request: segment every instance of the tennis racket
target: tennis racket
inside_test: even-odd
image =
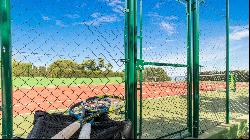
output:
[[[51,138],[54,139],[68,139],[83,125],[87,123],[91,123],[91,125],[94,121],[94,119],[106,113],[113,112],[117,113],[121,112],[121,109],[125,106],[124,101],[124,99],[118,96],[102,95],[104,96],[97,96],[89,98],[84,102],[84,101],[79,102],[69,107],[69,114],[77,119],[78,119],[78,121],[73,123],[61,131],[53,137]]]

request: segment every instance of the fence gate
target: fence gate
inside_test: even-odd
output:
[[[125,72],[127,76],[125,78],[126,84],[127,111],[128,109],[127,117],[134,123],[134,137],[143,138],[180,138],[190,136],[192,129],[192,101],[191,58],[191,18],[190,14],[191,8],[191,3],[184,1],[178,1],[173,0],[169,1],[150,0],[152,1],[132,0],[126,2],[125,17],[125,60],[126,64]],[[137,23],[140,29],[137,32]],[[141,28],[144,26],[148,28]]]

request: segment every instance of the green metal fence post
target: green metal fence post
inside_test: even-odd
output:
[[[134,102],[134,137],[136,140],[137,136],[137,116],[138,118],[137,113],[137,87],[138,75],[136,67],[137,59],[137,37],[138,39],[137,32],[137,0],[134,0],[134,9],[133,7],[134,15],[134,28],[135,26],[134,31],[134,95],[133,93],[134,100],[133,98]]]
[[[10,11],[10,0],[1,0],[0,5],[0,22],[1,36],[0,34],[1,42],[1,78],[2,98],[2,138],[4,139],[8,139],[12,138],[13,134],[13,116],[12,107],[12,74],[11,55],[12,57],[11,51],[12,53],[11,46],[11,32]]]
[[[142,133],[142,88],[143,74],[141,69],[140,72],[139,76],[140,84],[140,114],[139,129],[139,139],[141,139]],[[142,3],[143,5],[142,0],[140,0],[140,60],[144,59],[142,57],[142,46],[143,48],[142,43]]]
[[[128,113],[127,111],[128,118],[132,123],[132,138],[134,138],[135,139],[137,135],[137,114],[136,112],[137,108],[136,104],[137,100],[137,75],[136,67],[137,55],[137,50],[136,52],[137,46],[137,36],[136,17],[136,5],[137,1],[135,0],[127,0],[127,7],[128,13],[127,17],[128,25],[127,31],[128,35],[128,57],[127,76],[127,82],[126,86],[128,86],[126,95],[127,93]]]
[[[193,111],[193,136],[194,138],[198,138],[199,130],[199,97],[199,66],[200,68],[199,61],[199,4],[198,0],[193,0],[192,7],[192,11],[193,11],[192,15],[193,23],[193,87],[194,99],[193,104],[194,102]]]
[[[124,73],[125,89],[125,118],[128,119],[128,112],[127,114],[128,110],[128,85],[127,86],[128,82],[128,76],[127,74],[128,70],[127,72],[128,66],[128,62],[127,64],[128,60],[128,25],[127,12],[128,14],[127,7],[127,0],[125,2],[125,8],[124,13],[125,11],[124,26],[124,41],[125,57],[125,73],[124,71],[125,75]]]
[[[187,32],[187,66],[188,64],[187,71],[187,82],[188,90],[187,99],[188,97],[187,104],[188,113],[187,124],[189,133],[192,135],[192,66],[192,49],[191,36],[192,36],[191,15],[192,14],[191,11],[192,11],[191,8],[192,1],[191,0],[187,0]]]
[[[229,55],[230,51],[229,36],[229,0],[226,0],[226,123],[229,124],[230,118],[230,96],[229,98],[230,90],[229,80],[230,72],[230,53]]]

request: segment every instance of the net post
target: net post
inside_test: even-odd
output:
[[[11,40],[11,35],[10,8],[10,0],[1,0],[0,5],[0,24],[1,36],[0,34],[1,42],[1,75],[2,105],[2,138],[5,139],[11,139],[13,136],[13,122],[12,93],[12,66],[11,61],[12,57]]]
[[[192,11],[193,29],[193,92],[194,96],[192,97],[194,98],[193,101],[194,106],[193,107],[193,136],[194,138],[198,138],[199,132],[199,99],[200,101],[199,92],[199,67],[200,69],[199,60],[199,4],[198,0],[193,0],[192,3]]]
[[[187,66],[188,64],[187,71],[187,84],[188,88],[187,99],[188,97],[187,104],[187,110],[188,108],[187,114],[188,112],[187,124],[189,133],[192,135],[192,66],[192,45],[191,41],[192,42],[191,38],[192,34],[191,17],[192,12],[191,8],[191,4],[192,0],[187,0],[187,5],[186,3],[187,11]]]
[[[230,57],[229,59],[230,55],[230,51],[229,36],[229,0],[226,0],[226,124],[229,124],[230,120],[230,96],[229,98],[230,90],[230,85],[229,81],[230,71]]]

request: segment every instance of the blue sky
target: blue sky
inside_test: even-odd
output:
[[[114,65],[115,70],[121,71],[125,66],[118,60],[124,58],[123,39],[124,18],[123,14],[124,0],[28,0],[12,0],[12,28],[13,58],[38,65],[48,66],[52,62],[58,59],[72,59],[79,62],[87,58],[94,58],[103,57]],[[153,61],[175,63],[186,63],[186,12],[185,5],[179,3],[174,0],[144,0],[143,7],[143,52],[145,61]],[[225,0],[207,0],[201,5],[200,12],[200,47],[201,51],[200,56],[201,65],[205,66],[203,70],[223,70],[225,67]],[[249,69],[249,27],[249,0],[230,0],[230,19],[231,69]],[[167,71],[173,75],[184,75],[185,69],[180,69],[166,68]]]

